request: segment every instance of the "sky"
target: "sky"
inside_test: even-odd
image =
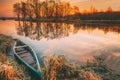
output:
[[[68,1],[73,5],[75,5],[79,7],[81,12],[85,10],[89,10],[91,6],[94,6],[96,9],[101,10],[107,10],[107,9],[110,5],[113,9],[114,10],[120,10],[120,0],[62,0],[64,1]],[[0,0],[0,18],[2,16],[11,17],[9,16],[14,16],[13,9],[13,4],[19,1],[22,1],[20,0]],[[22,0],[24,1],[26,0]]]

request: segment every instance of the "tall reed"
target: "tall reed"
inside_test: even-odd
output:
[[[92,70],[84,71],[86,70],[81,69],[81,66],[78,66],[74,64],[69,63],[64,55],[61,55],[57,56],[54,55],[50,56],[44,57],[45,62],[44,64],[43,73],[42,80],[101,80],[101,77],[93,72]]]

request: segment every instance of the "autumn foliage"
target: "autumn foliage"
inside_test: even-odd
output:
[[[67,15],[79,14],[79,8],[76,6],[71,6],[69,2],[65,2],[58,0],[51,0],[41,1],[41,2],[38,0],[28,0],[25,2],[15,3],[13,6],[15,14],[18,18],[23,17],[21,18],[26,19],[28,17],[31,19],[36,18],[37,20],[41,18],[54,18],[56,19],[62,17],[69,16]]]

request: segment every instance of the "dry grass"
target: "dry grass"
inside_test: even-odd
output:
[[[80,68],[81,67],[74,64],[71,64],[68,62],[67,61],[65,57],[66,56],[61,55],[57,57],[58,56],[53,55],[52,56],[46,57],[44,59],[45,61],[44,65],[43,72],[42,80],[102,80],[100,76],[94,73],[94,71],[87,70],[83,70]]]
[[[91,62],[92,61],[89,62],[88,60],[88,63],[86,65],[82,66],[82,70],[87,71],[92,71],[92,73],[99,75],[100,78],[101,76],[101,80],[120,80],[120,75],[113,74],[107,67],[104,62],[105,60],[104,56],[100,55],[101,56],[94,56],[94,60]],[[85,74],[84,73],[84,75],[85,75]]]
[[[26,71],[24,70],[26,70],[24,66],[20,66],[19,64],[15,62],[16,61],[11,58],[12,57],[7,57],[6,54],[1,54],[0,52],[0,57],[3,59],[0,59],[0,80],[30,80],[30,79],[29,75],[26,75]]]
[[[92,70],[90,71],[91,70],[86,71],[88,70],[82,70],[77,66],[73,64],[69,64],[66,59],[65,56],[58,56],[58,57],[54,55],[52,56],[46,57],[45,59],[44,68],[42,69],[43,71],[42,80],[102,80],[100,76],[96,75]],[[0,59],[0,80],[32,80],[29,77],[29,75],[27,75],[23,72],[26,72],[24,67],[19,65],[11,58],[6,56],[6,54],[0,54],[0,57],[1,55],[2,59]]]
[[[0,70],[0,79],[3,80],[18,80],[18,78],[16,76],[15,71],[13,67],[14,66],[1,65]]]
[[[10,47],[12,39],[10,36],[7,36],[0,34],[0,80],[30,80],[30,78],[24,66],[18,64],[12,57],[9,57],[5,54],[9,52]]]
[[[79,79],[77,80],[102,80],[101,76],[98,75],[93,72],[92,70],[88,71],[81,70]]]
[[[0,34],[0,52],[4,53],[8,53],[9,52],[12,39],[10,36],[7,36]]]

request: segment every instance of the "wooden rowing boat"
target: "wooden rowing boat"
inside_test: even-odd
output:
[[[23,42],[19,40],[16,39],[14,45],[13,49],[15,57],[22,63],[29,68],[29,70],[38,75],[39,76],[41,76],[41,70],[37,55],[36,54],[34,50],[33,50],[31,46],[29,46]]]

